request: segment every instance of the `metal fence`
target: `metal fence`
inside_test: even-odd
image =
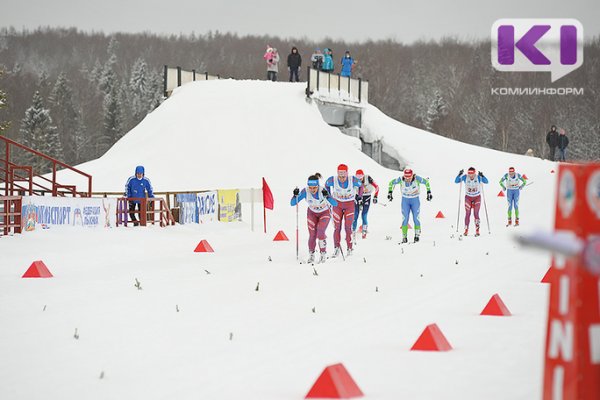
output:
[[[164,95],[165,97],[169,97],[174,89],[186,83],[197,81],[216,80],[222,78],[218,75],[209,75],[208,72],[199,72],[194,69],[190,71],[184,70],[180,67],[170,67],[165,64],[163,77]]]
[[[360,78],[356,78],[344,77],[338,74],[334,74],[307,67],[307,88],[306,92],[309,97],[316,94],[320,97],[328,97],[335,100],[336,99],[358,103],[368,102],[368,81],[364,81]]]

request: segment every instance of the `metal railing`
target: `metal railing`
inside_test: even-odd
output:
[[[21,233],[22,225],[22,198],[19,196],[0,196],[0,229],[4,235],[8,235],[11,230],[14,233]]]
[[[0,136],[0,141],[4,146],[4,156],[0,155],[0,188],[3,186],[5,196],[20,194],[30,194],[28,195],[51,193],[52,196],[63,196],[67,194],[84,197],[90,197],[92,192],[92,176],[62,162],[5,137]],[[33,155],[36,159],[43,159],[51,165],[51,179],[33,170],[33,166],[27,166],[19,165],[11,161],[11,157],[15,149],[20,149],[20,150]],[[87,179],[87,190],[78,191],[76,185],[68,185],[57,183],[57,172],[59,168],[68,169]]]
[[[307,67],[307,83],[306,94],[309,97],[316,93],[320,96],[330,97],[332,99],[338,99],[344,101],[348,101],[357,103],[368,102],[368,81],[364,81],[360,78],[345,77],[338,74],[334,74]]]
[[[174,89],[186,83],[197,81],[204,81],[221,79],[220,75],[209,75],[207,71],[202,73],[193,69],[190,71],[184,70],[179,66],[173,68],[166,65],[164,67],[163,80],[164,96],[169,97]]]
[[[159,223],[161,227],[165,227],[169,225],[175,225],[175,221],[164,199],[160,198],[128,198],[122,197],[117,200],[117,216],[116,227],[122,225],[126,226],[130,223],[142,226]],[[139,210],[129,210],[128,203],[131,201],[137,201],[141,204]],[[129,221],[130,214],[139,216],[139,221]],[[158,203],[158,208],[156,207],[156,203]]]

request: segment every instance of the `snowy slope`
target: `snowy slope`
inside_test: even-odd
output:
[[[185,85],[103,156],[80,167],[94,175],[95,190],[118,191],[137,164],[144,164],[156,190],[169,190],[260,186],[260,178],[265,175],[275,195],[276,209],[268,212],[269,234],[251,233],[247,223],[190,225],[167,228],[88,230],[54,228],[0,239],[0,354],[5,362],[0,364],[0,399],[125,399],[302,399],[325,366],[342,361],[368,399],[525,399],[540,398],[548,287],[538,282],[549,267],[549,256],[516,248],[511,236],[536,226],[547,230],[553,225],[554,164],[467,145],[403,125],[369,105],[363,120],[366,128],[409,162],[418,174],[431,178],[433,202],[422,201],[422,243],[400,246],[400,194],[389,204],[385,198],[387,182],[399,173],[380,167],[357,149],[357,141],[324,124],[316,107],[304,101],[303,85],[248,81],[211,81]],[[359,241],[355,254],[346,261],[332,260],[314,268],[295,261],[296,208],[288,206],[292,187],[304,185],[308,174],[318,171],[329,177],[341,161],[370,173],[382,187],[381,204],[371,206],[369,239]],[[452,182],[458,170],[472,165],[484,171],[492,183],[485,190],[491,236],[482,210],[482,237],[454,238],[459,187]],[[521,193],[521,228],[505,228],[505,199],[497,197],[499,178],[511,164],[534,182]],[[455,349],[446,353],[410,352],[410,348],[425,326],[436,322]],[[481,317],[479,313],[493,293],[499,293],[514,315],[507,318]],[[48,280],[21,280],[22,273],[35,259],[43,259],[56,277]],[[306,257],[305,203],[299,209],[301,258]],[[213,254],[192,253],[200,239],[207,239],[216,250]],[[272,236],[282,228],[292,240],[272,243]],[[440,209],[448,218],[433,218]],[[327,230],[332,251],[332,225]],[[144,290],[133,287],[137,277]],[[72,338],[76,327],[81,338]]]

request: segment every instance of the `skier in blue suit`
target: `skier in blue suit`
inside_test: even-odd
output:
[[[150,180],[145,175],[145,170],[143,166],[137,166],[135,169],[135,175],[130,177],[126,182],[124,196],[128,198],[145,198],[147,193],[150,198],[154,198],[153,189]],[[139,223],[135,216],[135,211],[136,207],[141,213],[141,204],[139,200],[129,200],[129,216],[136,227]]]

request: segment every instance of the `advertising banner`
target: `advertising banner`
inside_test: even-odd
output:
[[[217,210],[218,211],[217,191],[211,191],[197,194],[198,221],[198,222],[202,223],[216,221],[218,218]]]
[[[219,214],[219,221],[226,222],[241,221],[241,205],[239,193],[239,189],[234,189],[232,190],[218,190]]]
[[[23,196],[22,201],[22,218],[23,232],[32,231],[38,228],[44,228],[52,226],[76,226],[98,228],[107,228],[115,226],[116,220],[116,199],[112,198],[82,198],[60,197],[38,196]]]
[[[187,193],[183,194],[176,194],[177,203],[179,206],[179,224],[185,224],[198,223],[198,200],[196,194],[192,193]]]

